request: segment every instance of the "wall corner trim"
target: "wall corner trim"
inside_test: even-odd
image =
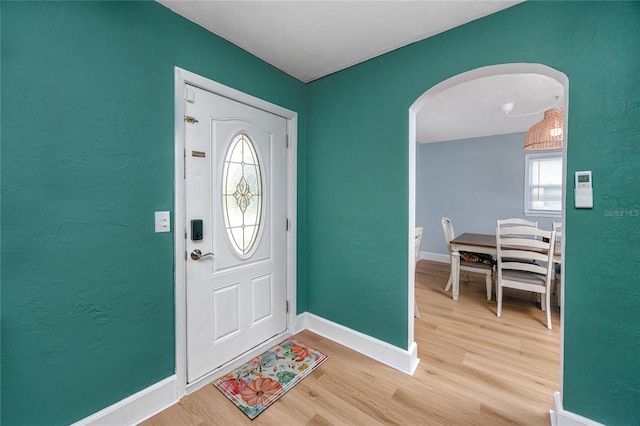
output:
[[[570,412],[563,409],[561,392],[554,392],[555,410],[550,410],[550,418],[552,426],[604,426],[603,424],[576,414]]]
[[[179,401],[177,375],[172,375],[100,411],[73,424],[72,426],[111,425],[135,425],[145,420],[171,406]]]
[[[420,361],[417,357],[417,344],[413,341],[407,351],[367,335],[307,312],[298,315],[298,331],[306,329],[347,347],[400,371],[410,375],[413,375]]]

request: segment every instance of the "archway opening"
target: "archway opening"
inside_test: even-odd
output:
[[[409,322],[409,346],[415,341],[414,329],[415,277],[416,269],[414,239],[415,227],[422,225],[416,222],[417,192],[417,155],[418,133],[418,114],[440,94],[450,89],[463,84],[487,77],[505,75],[520,75],[531,74],[545,76],[556,81],[562,88],[561,104],[557,105],[564,108],[564,141],[562,151],[562,211],[560,220],[564,229],[566,206],[566,163],[568,144],[568,78],[564,73],[542,64],[524,63],[513,63],[511,64],[502,64],[478,68],[451,77],[430,88],[416,99],[409,109],[409,234],[409,298],[408,302]],[[560,294],[560,375],[559,380],[561,392],[562,389],[563,363],[562,351],[564,340],[564,297]],[[563,232],[565,236],[562,240],[562,264],[560,268],[564,269],[564,242],[567,232]],[[560,293],[564,292],[564,286],[560,285]]]

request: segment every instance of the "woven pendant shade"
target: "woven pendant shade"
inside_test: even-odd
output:
[[[545,111],[543,120],[537,123],[530,128],[525,137],[524,150],[545,150],[563,148],[563,108],[555,108]]]

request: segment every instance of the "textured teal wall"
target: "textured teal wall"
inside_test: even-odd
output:
[[[300,122],[304,124],[305,85],[153,2],[1,2],[2,233],[2,330],[2,424],[67,424],[98,411],[174,373],[173,233],[154,234],[154,210],[173,210],[173,157],[174,69],[176,65],[300,113]],[[304,275],[302,271],[299,306],[305,311]],[[304,126],[300,127],[300,159],[304,159]],[[304,256],[304,238],[299,253]],[[299,221],[304,225],[304,210]]]
[[[564,409],[607,424],[636,425],[640,416],[640,295],[637,273],[640,268],[640,194],[638,183],[640,179],[640,2],[527,2],[309,84],[307,193],[308,311],[406,349],[407,345],[408,108],[421,94],[443,80],[472,69],[493,64],[525,62],[545,64],[566,74],[569,78],[568,179],[566,226],[566,285],[564,369]],[[593,210],[573,209],[573,171],[592,170],[595,190]],[[446,175],[433,185],[446,185]]]
[[[80,419],[174,373],[172,234],[153,234],[153,210],[173,210],[173,68],[174,64],[301,113],[299,167],[298,312],[309,311],[404,348],[407,343],[407,121],[409,105],[428,88],[452,76],[481,66],[513,62],[540,62],[564,72],[570,79],[568,183],[575,170],[590,169],[594,172],[595,204],[592,210],[567,209],[564,408],[608,424],[637,424],[640,417],[640,291],[638,287],[640,224],[639,158],[640,88],[639,40],[640,2],[528,2],[305,86],[154,3],[76,2],[0,2],[2,47],[1,82],[2,154],[2,424],[61,424]],[[570,184],[567,202],[572,205]]]

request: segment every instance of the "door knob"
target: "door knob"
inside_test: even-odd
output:
[[[194,260],[199,260],[202,258],[209,256],[214,256],[214,254],[212,253],[208,253],[202,254],[202,252],[198,249],[196,249],[191,252],[191,258]]]

